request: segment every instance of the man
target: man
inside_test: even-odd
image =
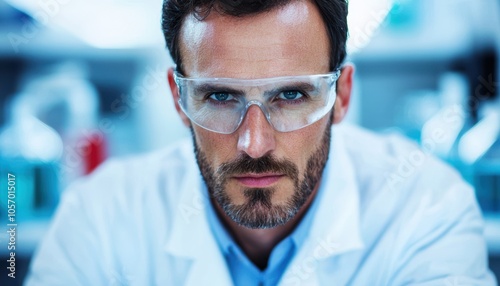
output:
[[[32,265],[29,285],[398,285],[496,285],[487,267],[485,242],[482,236],[483,222],[471,188],[453,170],[400,138],[379,136],[351,126],[339,125],[348,110],[354,67],[342,64],[345,57],[347,3],[343,0],[248,1],[243,0],[197,1],[167,0],[164,4],[163,29],[176,69],[168,70],[168,79],[179,116],[192,131],[192,143],[186,142],[149,156],[108,163],[86,180],[78,183],[65,193],[53,224]],[[411,171],[401,174],[405,161],[412,161]]]

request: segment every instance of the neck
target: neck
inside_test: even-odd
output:
[[[268,229],[252,229],[241,226],[234,222],[231,218],[226,215],[222,209],[216,202],[212,200],[212,203],[215,207],[218,216],[235,241],[247,256],[256,266],[262,270],[266,268],[271,251],[277,244],[291,233],[301,220],[309,208],[313,200],[316,195],[319,183],[318,183],[307,200],[295,216],[283,225]]]

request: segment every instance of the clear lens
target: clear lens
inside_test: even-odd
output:
[[[277,78],[257,79],[201,78],[185,78],[176,73],[175,80],[178,86],[180,95],[179,104],[188,117],[196,124],[206,129],[219,133],[230,134],[237,130],[250,106],[255,104],[261,108],[270,124],[278,131],[283,132],[293,131],[314,123],[327,114],[334,104],[336,96],[335,89],[335,83],[341,73],[337,71],[333,73],[320,75],[281,77]]]

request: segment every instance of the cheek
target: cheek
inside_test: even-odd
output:
[[[279,157],[283,157],[292,161],[299,169],[301,176],[305,173],[307,163],[310,157],[317,149],[321,147],[322,142],[327,126],[330,127],[329,122],[330,114],[321,120],[307,127],[288,133],[283,133],[276,139],[278,140],[277,145],[279,149],[281,149]]]
[[[235,159],[236,149],[237,140],[234,135],[230,134],[228,135],[215,133],[204,129],[194,125],[193,130],[195,134],[195,139],[199,148],[205,155],[212,166],[216,168],[221,164]]]

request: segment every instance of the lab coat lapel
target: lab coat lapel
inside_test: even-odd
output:
[[[343,285],[333,281],[320,281],[318,274],[326,263],[340,254],[362,248],[363,244],[360,234],[359,209],[359,196],[355,173],[352,163],[344,147],[340,132],[333,128],[331,149],[328,163],[323,175],[322,184],[324,184],[320,198],[319,205],[308,236],[302,247],[292,261],[282,278],[280,285]]]
[[[205,211],[207,201],[203,196],[198,171],[190,177],[194,179],[187,183],[178,193],[182,194],[178,206],[172,211],[173,221],[172,235],[166,244],[165,249],[168,255],[173,258],[174,262],[183,263],[189,265],[183,273],[173,273],[179,277],[174,280],[181,282],[177,285],[190,285],[194,286],[205,285],[232,285],[230,275],[224,258],[209,227]]]

